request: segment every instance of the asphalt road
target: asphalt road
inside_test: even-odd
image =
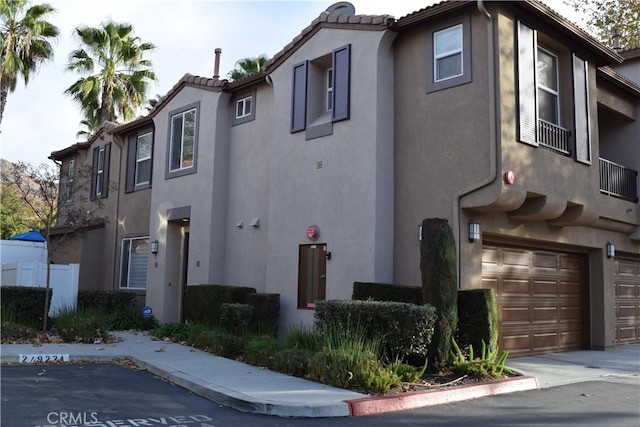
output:
[[[69,365],[25,366],[3,366],[0,371],[1,383],[1,426],[6,427],[66,426],[91,425],[95,427],[110,427],[123,426],[226,427],[279,426],[283,427],[346,426],[370,427],[395,426],[559,426],[640,426],[640,378],[612,378],[546,389],[492,397],[454,404],[377,416],[322,419],[290,419],[243,413],[215,404],[180,387],[164,381],[147,372],[109,364],[73,364]]]

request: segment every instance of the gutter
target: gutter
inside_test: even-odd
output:
[[[496,74],[493,19],[491,15],[486,9],[482,0],[477,0],[477,6],[478,10],[485,18],[487,22],[487,43],[488,47],[489,103],[488,115],[489,119],[489,140],[488,147],[490,156],[489,173],[487,177],[456,193],[454,198],[453,215],[453,223],[458,225],[454,229],[457,233],[455,239],[458,246],[457,263],[458,288],[460,288],[461,242],[461,238],[464,234],[460,222],[460,211],[461,199],[465,196],[491,184],[497,179],[498,174],[497,170],[498,158],[498,139],[497,104]]]

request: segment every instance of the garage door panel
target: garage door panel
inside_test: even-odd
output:
[[[617,258],[614,261],[615,306],[615,312],[616,342],[621,343],[636,342],[640,342],[640,260],[623,259]]]
[[[501,348],[509,350],[513,356],[537,353],[561,351],[582,347],[584,343],[584,308],[585,276],[584,272],[585,258],[581,255],[495,246],[484,246],[482,259],[488,262],[483,264],[483,285],[496,289],[499,309],[499,340]]]

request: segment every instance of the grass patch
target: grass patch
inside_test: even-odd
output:
[[[53,320],[53,325],[62,339],[66,342],[78,342],[85,343],[104,342],[108,341],[111,337],[108,332],[109,328],[108,316],[100,311],[86,309],[64,308],[57,315]]]

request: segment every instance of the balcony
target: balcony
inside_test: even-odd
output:
[[[570,147],[571,135],[570,131],[554,124],[538,118],[538,142],[540,146],[544,147],[568,156],[571,155]]]
[[[638,202],[637,181],[638,172],[634,170],[626,168],[623,166],[602,158],[599,159],[600,175],[600,192],[607,195],[636,203]]]

